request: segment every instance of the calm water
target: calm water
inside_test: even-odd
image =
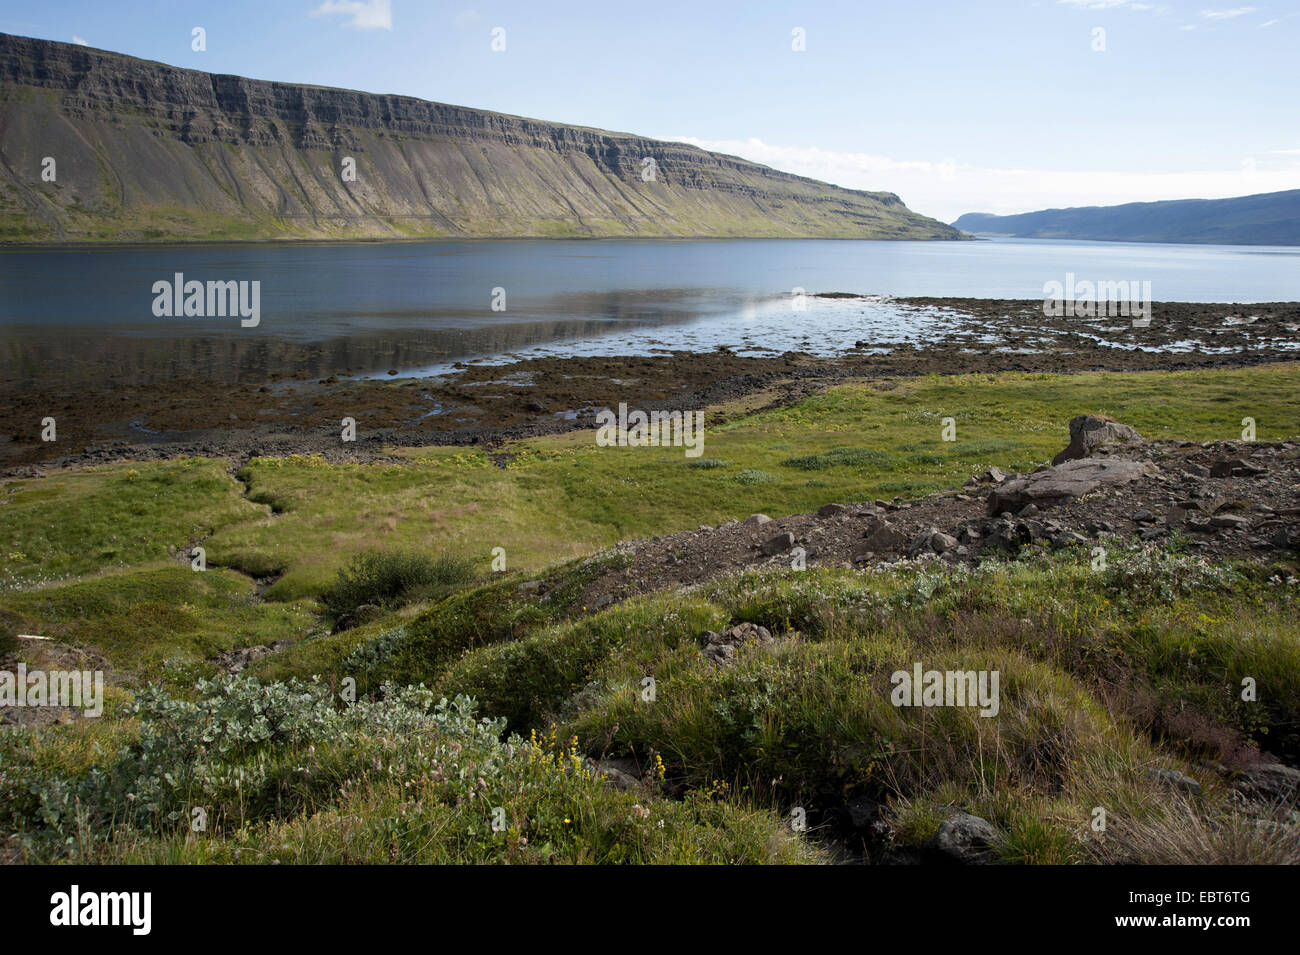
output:
[[[1300,248],[1241,247],[1020,240],[933,242],[730,240],[515,240],[361,244],[184,245],[0,251],[0,327],[4,327],[6,375],[21,379],[66,363],[85,365],[107,355],[120,372],[183,371],[187,362],[204,374],[233,363],[257,373],[291,370],[310,342],[313,372],[383,373],[390,367],[430,370],[458,358],[646,352],[728,346],[744,351],[837,351],[864,339],[923,341],[946,321],[942,310],[905,309],[887,300],[809,299],[805,310],[796,310],[791,289],[889,296],[942,296],[1037,299],[1051,280],[1150,281],[1153,300],[1212,302],[1300,301]],[[238,318],[154,317],[152,284],[180,272],[186,279],[260,281],[260,325],[241,329]],[[492,310],[494,289],[504,289],[506,310]]]

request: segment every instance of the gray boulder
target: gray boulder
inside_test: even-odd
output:
[[[902,550],[908,543],[906,536],[887,520],[881,519],[876,519],[869,525],[864,533],[864,549],[871,552],[880,553]]]
[[[934,527],[930,527],[919,534],[913,539],[909,548],[909,556],[914,557],[924,553],[942,554],[957,547],[958,540]]]
[[[1251,800],[1268,804],[1284,805],[1293,808],[1300,808],[1300,770],[1277,763],[1264,763],[1249,768],[1239,774],[1232,784],[1235,789]]]
[[[983,864],[993,861],[996,856],[995,848],[999,835],[995,827],[985,819],[963,812],[952,814],[941,823],[935,834],[923,847],[924,852],[936,860],[962,864]]]
[[[1129,444],[1143,441],[1141,435],[1132,428],[1103,416],[1089,415],[1081,415],[1071,420],[1069,427],[1071,439],[1069,445],[1052,459],[1052,465],[1058,465],[1066,461],[1083,459],[1092,455],[1101,447],[1118,444]]]
[[[735,661],[739,648],[746,645],[767,646],[775,642],[768,628],[747,621],[727,628],[720,632],[708,631],[702,637],[702,653],[717,666],[729,665]]]
[[[1145,776],[1170,788],[1181,791],[1191,796],[1200,796],[1202,790],[1198,781],[1176,770],[1165,768],[1149,768],[1144,771]]]
[[[1031,503],[1041,508],[1079,497],[1099,488],[1123,485],[1152,473],[1150,465],[1144,462],[1107,458],[1073,460],[1007,483],[995,489],[989,496],[989,513],[994,515],[1008,511],[1016,513]]]

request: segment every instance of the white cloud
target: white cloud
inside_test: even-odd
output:
[[[311,13],[312,17],[335,14],[342,14],[352,17],[345,25],[355,29],[379,29],[392,30],[392,21],[391,0],[328,0],[324,0],[320,7]]]
[[[737,155],[781,170],[855,189],[897,193],[911,209],[949,223],[965,212],[1011,214],[1051,208],[1190,198],[1219,198],[1300,188],[1300,159],[1245,160],[1237,169],[1165,173],[1129,171],[1066,170],[979,167],[947,160],[900,160],[874,154],[837,152],[808,147],[771,145],[758,139],[719,141],[685,137],[670,137],[708,150]],[[1291,155],[1290,149],[1272,152]]]
[[[1077,9],[1098,10],[1126,9],[1139,12],[1154,11],[1161,13],[1168,12],[1169,8],[1164,4],[1155,4],[1130,0],[1057,0],[1057,4],[1070,6]]]
[[[83,38],[77,35],[72,35],[72,42],[75,44],[85,46],[89,46],[88,42]]]
[[[1204,10],[1200,11],[1201,17],[1212,20],[1219,20],[1232,19],[1255,11],[1257,8],[1249,6],[1217,10]]]
[[[1133,5],[1130,0],[1057,0],[1058,4],[1093,10],[1119,8]],[[1144,9],[1147,5],[1141,5]]]

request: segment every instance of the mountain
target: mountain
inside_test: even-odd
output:
[[[172,239],[373,238],[436,236],[691,236],[958,239],[959,231],[911,211],[893,194],[844,189],[692,146],[395,96],[216,75],[75,45],[0,34],[0,240],[27,241]],[[46,157],[53,158],[54,181],[43,181]],[[354,160],[355,180],[344,180],[345,159]]]
[[[971,213],[962,216],[952,224],[967,233],[1025,238],[1084,239],[1119,241],[1270,245],[1300,245],[1300,189],[1234,198],[1210,200],[1196,199],[1124,204],[1115,206],[1056,209],[1006,216]]]

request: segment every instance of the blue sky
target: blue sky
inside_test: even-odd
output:
[[[557,121],[685,140],[847,186],[897,192],[912,208],[948,221],[966,211],[1016,212],[1049,207],[1188,197],[1219,197],[1300,187],[1300,0],[860,0],[845,2],[653,2],[583,3],[384,0],[262,0],[107,2],[97,0],[0,1],[0,31],[80,43],[207,71],[408,95]],[[206,30],[206,51],[191,50],[192,28]],[[505,50],[492,50],[493,29],[504,29]],[[795,29],[804,30],[805,50],[793,50]]]

